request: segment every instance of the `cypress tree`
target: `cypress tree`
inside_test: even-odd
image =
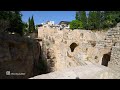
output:
[[[76,11],[76,17],[75,15],[76,20],[80,20],[80,11]]]
[[[95,16],[94,11],[90,11],[89,13],[88,22],[88,26],[90,30],[94,29],[95,27]]]
[[[35,29],[34,19],[32,15],[31,22],[31,26],[32,30],[31,28],[32,32],[36,30]]]
[[[30,34],[31,30],[31,20],[29,16],[28,22],[29,28],[28,26],[29,32]]]
[[[85,11],[81,11],[80,14],[80,21],[82,22],[84,30],[85,29],[87,29],[87,19],[86,12]]]
[[[34,31],[35,31],[35,27],[33,15],[31,19],[30,20],[30,16],[28,20],[29,24],[29,31],[30,33]]]
[[[100,11],[100,20],[99,29],[104,29],[104,22],[105,20],[104,11]]]
[[[100,29],[101,19],[101,12],[100,11],[96,11],[96,29],[100,30],[98,29]]]

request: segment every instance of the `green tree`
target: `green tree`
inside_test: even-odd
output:
[[[87,29],[87,19],[86,12],[85,11],[81,11],[80,14],[80,20],[83,24],[83,28],[86,29]]]
[[[75,20],[73,20],[70,25],[71,28],[74,29],[84,29],[97,30],[109,28],[116,26],[116,24],[120,22],[120,11],[90,11],[88,17],[88,19],[85,12],[86,11],[77,11],[76,14],[75,18],[77,19]]]
[[[35,27],[33,15],[31,19],[31,24],[32,32],[35,31]]]
[[[80,11],[76,11],[76,15],[75,18],[76,20],[80,20]]]
[[[96,29],[98,29],[99,31],[101,24],[101,12],[100,11],[96,11],[96,18],[95,16],[96,20],[96,25],[95,23]]]
[[[38,31],[38,26],[36,24],[36,29],[34,30]]]
[[[26,23],[24,23],[23,27],[23,31],[25,35],[28,33],[29,33],[28,29],[29,30],[28,28],[28,24]]]
[[[88,20],[88,27],[90,30],[95,29],[95,16],[96,18],[95,13],[94,11],[90,11],[89,13]]]
[[[12,19],[10,25],[11,23],[11,29],[12,31],[20,34],[21,35],[23,35],[23,25],[22,18],[21,20],[22,14],[19,12],[21,11],[15,11]]]
[[[111,27],[112,23],[113,25],[112,20],[113,16],[111,12],[107,11],[105,11],[104,14],[104,25],[103,23],[104,27],[104,28],[108,28]]]
[[[28,19],[29,25],[29,31],[30,33],[34,31],[35,31],[35,27],[34,20],[33,15],[31,19],[30,18]]]
[[[31,27],[31,20],[29,16],[28,22],[29,26],[28,27],[29,33],[32,32]]]
[[[104,27],[102,28],[109,28],[114,27],[119,21],[120,23],[120,12],[118,11],[104,11],[104,20],[103,25]]]
[[[97,29],[98,31],[101,27],[101,12],[99,11],[91,11],[89,12],[88,21],[88,28],[91,30]]]
[[[104,22],[105,18],[104,15],[104,11],[100,11],[100,18],[99,16],[100,20],[99,23],[100,21],[99,26],[98,30],[99,29],[103,29],[104,27]]]
[[[21,20],[22,14],[21,15],[20,11],[0,11],[0,20],[8,21],[9,23],[9,28],[8,28],[4,31],[19,33],[17,34],[23,35],[23,25],[22,18]]]
[[[120,21],[120,11],[115,11],[116,16],[115,20],[118,24]]]
[[[73,29],[71,30],[76,29],[82,29],[83,27],[83,25],[81,21],[77,20],[73,20],[70,24],[70,29]]]

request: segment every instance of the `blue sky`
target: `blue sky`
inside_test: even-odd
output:
[[[50,21],[55,21],[56,25],[57,24],[61,21],[71,21],[75,19],[75,13],[77,12],[73,11],[21,11],[21,12],[23,16],[22,15],[22,19],[24,22],[28,22],[28,18],[33,16],[31,15],[33,15],[35,24],[45,23],[45,22],[49,20]]]

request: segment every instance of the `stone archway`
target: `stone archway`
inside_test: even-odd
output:
[[[72,43],[70,46],[71,52],[74,52],[74,50],[78,45],[76,43]]]
[[[104,54],[102,59],[102,63],[101,64],[105,66],[108,66],[108,62],[110,61],[110,55],[108,54]]]

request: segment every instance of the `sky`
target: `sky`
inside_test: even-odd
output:
[[[21,12],[23,16],[22,15],[22,19],[24,22],[28,22],[28,18],[31,17],[32,17],[33,14],[35,25],[39,24],[44,23],[47,21],[54,21],[55,23],[56,24],[57,24],[61,21],[70,21],[75,20],[75,15],[76,11],[21,11]]]

